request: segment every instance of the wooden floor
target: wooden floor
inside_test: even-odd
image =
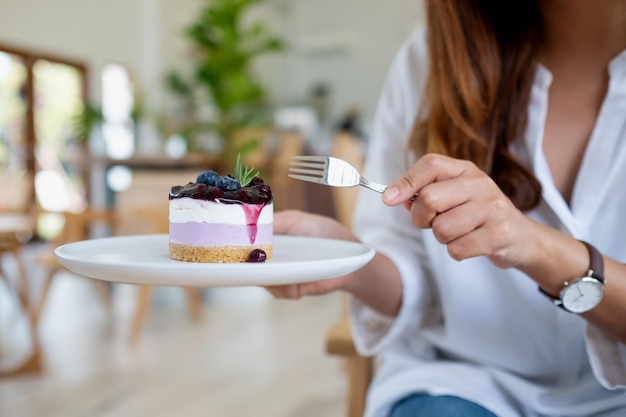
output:
[[[341,313],[341,299],[338,294],[295,301],[276,301],[260,288],[211,289],[205,291],[205,314],[203,322],[193,322],[189,316],[183,291],[176,288],[160,288],[156,291],[149,317],[139,345],[132,349],[128,343],[129,322],[135,303],[136,287],[116,283],[113,287],[114,304],[107,309],[88,280],[65,272],[54,283],[39,329],[44,351],[45,370],[41,373],[0,379],[0,417],[264,417],[341,417],[344,413],[345,380],[342,363],[336,358],[325,355],[323,341],[325,331]],[[3,329],[3,346],[12,333],[10,329]],[[30,275],[34,282],[40,271],[31,267]]]

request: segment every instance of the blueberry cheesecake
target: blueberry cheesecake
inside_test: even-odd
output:
[[[256,174],[249,168],[242,168],[239,157],[235,169],[235,177],[228,175],[220,175],[212,170],[201,172],[197,177],[195,182],[171,187],[169,195],[169,254],[172,259],[191,262],[217,263],[262,262],[271,259],[273,251],[273,198],[271,188]]]

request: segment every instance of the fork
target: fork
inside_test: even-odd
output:
[[[347,187],[362,186],[382,194],[388,186],[370,181],[363,177],[356,168],[347,162],[339,158],[323,156],[295,156],[290,163],[289,173],[288,176],[295,179],[337,187]],[[412,203],[418,195],[416,194],[407,201]]]

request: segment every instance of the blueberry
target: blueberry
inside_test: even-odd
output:
[[[200,173],[197,177],[196,182],[198,183],[202,183],[211,186],[216,186],[218,181],[219,175],[218,173],[212,170],[208,170]]]
[[[264,184],[264,183],[263,179],[257,176],[255,176],[250,182],[249,186],[254,186]]]
[[[221,176],[217,181],[217,186],[222,189],[227,191],[231,191],[240,189],[241,185],[238,180],[229,175],[225,176]]]
[[[262,184],[256,188],[257,193],[263,197],[264,197],[268,198],[272,196],[272,192],[270,187],[265,184]]]
[[[266,252],[260,249],[253,249],[249,255],[248,262],[265,262],[267,258],[267,256]]]

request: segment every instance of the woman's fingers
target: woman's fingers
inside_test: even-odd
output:
[[[340,277],[296,284],[292,284],[268,286],[263,286],[275,297],[285,299],[299,299],[305,296],[318,295],[322,295],[345,287],[354,276],[354,274],[349,274]]]
[[[421,158],[401,177],[389,186],[383,194],[383,202],[388,205],[393,206],[401,204],[409,200],[415,193],[419,193],[422,188],[428,184],[435,182],[457,177],[463,174],[472,164],[466,161],[458,160],[441,155],[435,154],[427,154]]]
[[[413,223],[420,228],[430,228],[435,217],[465,203],[467,203],[471,197],[471,184],[466,180],[460,179],[456,181],[451,181],[435,182],[427,185],[421,188],[418,198],[409,206]]]
[[[472,202],[456,207],[438,215],[433,219],[430,226],[436,239],[443,244],[449,244],[455,240],[460,238],[474,231],[484,224],[485,220],[485,213],[476,203]]]
[[[295,210],[277,211],[274,216],[273,228],[275,234],[295,235],[299,236],[320,237],[353,241],[358,241],[356,237],[349,230],[334,219],[329,217]]]
[[[479,256],[486,256],[495,265],[501,268],[506,268],[515,266],[522,262],[522,253],[515,249],[510,235],[503,231],[508,229],[504,229],[490,230],[483,228],[479,228],[472,232],[464,235],[448,243],[447,248],[448,252],[453,259],[461,260]]]
[[[303,221],[306,215],[304,212],[293,210],[286,210],[275,213],[273,223],[273,229],[275,234],[287,234],[285,235],[299,234]]]
[[[286,210],[275,213],[274,220],[274,233],[279,234],[314,237],[320,237],[352,241],[359,241],[353,233],[334,219],[325,216],[293,210]],[[344,287],[355,275],[350,274],[346,276],[311,282],[295,284],[270,286],[264,286],[274,297],[285,299],[298,299],[305,296],[325,294]]]
[[[299,288],[299,284],[289,284],[291,285],[264,286],[275,298],[284,299],[297,299],[301,298],[301,292]]]

